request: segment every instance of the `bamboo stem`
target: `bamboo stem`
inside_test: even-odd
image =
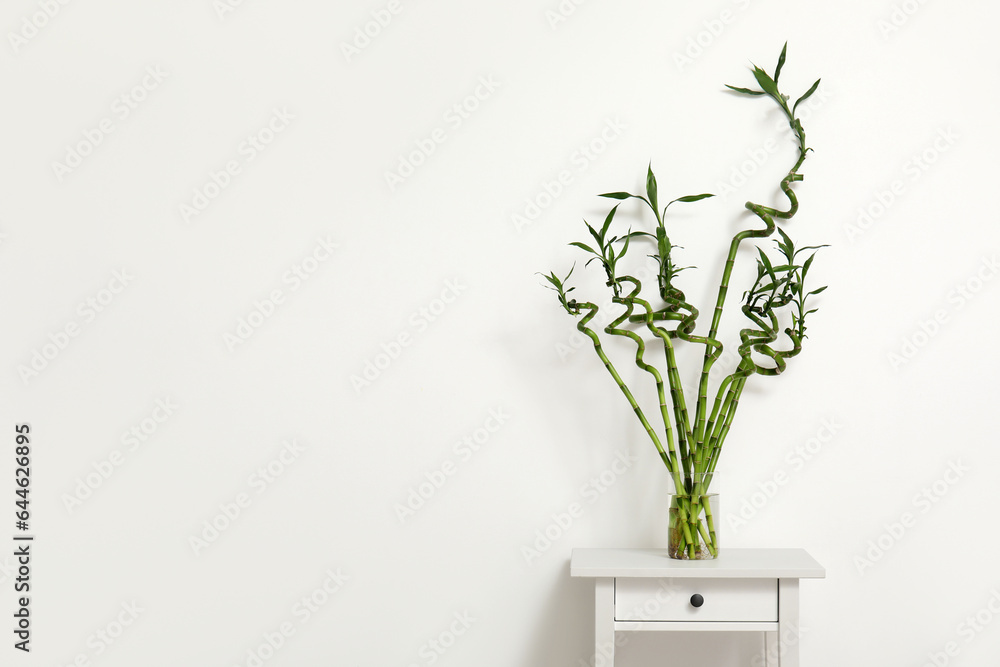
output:
[[[577,329],[582,333],[588,336],[592,341],[595,351],[611,375],[618,387],[622,391],[637,417],[649,436],[668,469],[672,471],[676,469],[676,465],[667,454],[632,393],[621,378],[614,366],[603,350],[599,336],[595,331],[586,326],[596,315],[599,309],[595,304],[588,302],[574,302],[570,304],[577,309],[587,309],[588,313],[577,323]]]
[[[796,140],[798,158],[779,183],[779,190],[788,203],[785,210],[748,201],[743,206],[759,220],[759,226],[741,230],[731,237],[707,334],[695,335],[699,312],[672,281],[680,271],[672,256],[672,245],[663,223],[669,204],[696,201],[713,195],[692,195],[671,201],[660,215],[656,180],[650,165],[647,175],[645,196],[619,192],[602,195],[619,201],[637,197],[655,212],[656,233],[632,232],[620,237],[607,234],[618,206],[613,207],[601,228],[587,226],[597,243],[596,250],[582,241],[571,243],[601,260],[612,292],[611,302],[624,310],[604,329],[604,334],[629,338],[636,346],[634,363],[653,378],[664,431],[660,437],[603,349],[600,335],[588,325],[599,312],[596,304],[567,299],[568,290],[554,273],[546,277],[558,292],[561,304],[570,314],[583,315],[576,327],[593,342],[594,349],[632,408],[670,473],[675,489],[671,510],[679,536],[678,557],[697,558],[703,556],[702,541],[713,558],[719,551],[709,488],[747,381],[751,375],[779,375],[786,369],[787,359],[800,353],[805,332],[806,297],[822,290],[806,293],[803,287],[812,256],[801,265],[795,263],[799,252],[775,219],[788,220],[798,212],[799,203],[792,186],[804,178],[799,172],[809,152],[801,122],[794,116],[797,106],[817,89],[819,80],[791,107],[777,88],[777,78],[786,57],[783,49],[773,78],[756,66],[753,73],[763,90],[733,89],[748,95],[769,95],[780,107]],[[759,246],[758,277],[747,293],[742,311],[752,325],[739,331],[739,363],[734,371],[722,379],[709,406],[710,373],[725,351],[718,335],[737,257],[744,240],[769,238],[777,231],[781,238],[777,243],[786,261],[774,264]],[[657,286],[662,305],[657,311],[641,297],[642,285],[635,276],[617,276],[616,266],[635,237],[655,237],[657,252],[649,257],[658,261]],[[689,410],[675,352],[675,339],[705,346],[693,412]],[[645,325],[647,331],[663,343],[665,372],[646,360],[646,340],[637,332],[622,326],[626,322]],[[791,326],[781,330],[777,314],[792,304]],[[782,332],[791,345],[776,343]],[[626,282],[633,287],[626,295],[622,288]]]

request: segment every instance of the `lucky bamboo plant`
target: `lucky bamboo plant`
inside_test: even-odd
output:
[[[636,345],[635,362],[655,383],[662,430],[656,429],[606,353],[600,336],[590,325],[600,311],[595,302],[569,298],[574,289],[566,284],[574,269],[561,279],[554,271],[545,276],[566,312],[578,318],[577,329],[591,340],[596,353],[624,395],[670,473],[675,487],[669,554],[676,558],[714,558],[718,552],[718,540],[708,499],[710,485],[748,378],[754,375],[776,376],[786,368],[786,360],[799,354],[806,331],[806,317],[816,309],[807,309],[807,298],[823,291],[825,287],[807,291],[805,285],[817,246],[798,248],[774,220],[790,220],[798,210],[798,201],[791,185],[803,179],[800,170],[810,150],[796,108],[819,88],[819,79],[789,108],[789,97],[780,92],[778,84],[788,45],[783,48],[773,75],[754,65],[752,72],[761,90],[727,86],[731,91],[748,96],[763,96],[772,100],[786,117],[797,147],[798,157],[778,186],[789,202],[786,211],[748,201],[745,205],[757,224],[734,235],[730,243],[708,332],[696,334],[699,312],[678,286],[677,275],[687,267],[679,267],[674,258],[675,249],[664,222],[671,204],[697,202],[713,194],[690,195],[671,200],[660,210],[657,183],[651,165],[647,172],[645,195],[614,191],[600,196],[618,201],[599,228],[584,222],[594,242],[571,242],[603,267],[616,312],[603,333],[629,339]],[[756,278],[743,295],[742,312],[751,323],[739,332],[738,365],[714,389],[714,400],[709,403],[711,370],[723,351],[719,329],[737,255],[744,240],[769,238],[777,233],[774,249],[757,248]],[[705,346],[693,417],[689,410],[674,349],[683,343]],[[654,298],[646,297],[640,279],[620,269],[620,260],[639,243],[651,244],[657,287]],[[628,230],[620,235],[610,235],[618,207],[627,199],[639,199],[655,216],[654,232]],[[647,344],[663,348],[662,369],[647,358]]]

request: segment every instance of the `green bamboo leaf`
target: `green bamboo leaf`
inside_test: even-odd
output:
[[[802,269],[803,273],[803,277],[811,265],[815,255],[811,255],[804,263]]]
[[[686,203],[695,202],[707,198],[715,196],[714,194],[710,193],[705,193],[697,195],[691,195],[678,198],[669,203],[680,202]]]
[[[640,198],[637,196],[629,193],[623,192],[615,192],[611,193],[607,193],[601,194],[598,196],[620,200],[624,200],[630,198]]]
[[[826,290],[828,286],[824,286],[820,288],[819,288],[808,293],[808,295],[813,295],[821,293]]]
[[[597,243],[599,248],[602,244],[603,246],[604,239],[603,235],[598,233],[590,224],[585,222],[588,230]]]
[[[758,247],[757,249],[760,257],[761,262],[767,271],[770,276],[774,273],[770,259],[766,255],[763,250]]]
[[[794,117],[795,110],[800,103],[809,97],[817,90],[820,83],[822,79],[817,79],[817,80],[809,89],[809,90],[798,99],[793,106],[792,114]]]
[[[753,72],[756,80],[764,91],[776,99],[781,99],[776,84],[767,73],[761,68],[755,65]]]
[[[612,208],[606,218],[601,230],[601,236],[603,239],[615,215],[618,205]]]
[[[777,84],[782,67],[785,63],[787,47],[787,40],[784,45],[778,61],[774,76],[775,85]]]
[[[749,95],[756,96],[765,95],[764,91],[757,91],[739,87],[732,86],[728,84],[725,84],[726,87],[736,92]]]
[[[790,252],[794,252],[794,244],[788,235],[779,227],[777,231],[783,240],[783,242],[776,242],[777,246],[788,256]]]
[[[620,258],[624,256],[627,252],[630,243],[631,237],[631,232],[624,237],[625,242],[619,255],[617,256]]]
[[[646,191],[649,202],[655,213],[658,209],[657,198],[657,184],[655,176],[651,169],[651,163],[648,168],[646,187]]]
[[[828,243],[823,245],[815,246],[809,246],[803,247],[797,250],[795,254],[808,250],[817,250],[825,247],[829,247]]]
[[[570,242],[569,245],[577,247],[586,251],[593,254],[598,255],[591,247],[581,242]]]
[[[553,271],[548,274],[539,273],[553,286],[548,288],[558,292],[560,300],[567,309],[570,308],[566,300],[566,294],[575,290],[575,286],[564,290],[563,282],[568,279],[571,275],[575,267],[575,263],[563,280],[560,280],[557,275]]]

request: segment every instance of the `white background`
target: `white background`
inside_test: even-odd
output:
[[[1000,650],[1000,625],[986,605],[1000,588],[995,521],[997,326],[996,93],[995,2],[808,2],[771,0],[701,3],[590,0],[577,5],[533,0],[481,3],[435,0],[331,3],[249,0],[228,9],[212,0],[162,2],[11,0],[3,8],[3,197],[0,201],[0,404],[7,443],[0,450],[0,540],[14,531],[14,423],[32,425],[33,641],[30,657],[12,649],[13,545],[0,550],[5,665],[247,665],[282,625],[294,631],[264,665],[575,667],[592,659],[592,583],[568,577],[570,550],[585,546],[663,547],[669,481],[649,442],[590,348],[572,348],[574,327],[536,271],[566,272],[581,255],[565,245],[608,210],[598,192],[638,189],[652,160],[663,200],[710,190],[720,197],[671,209],[673,241],[685,247],[683,285],[691,300],[709,312],[728,239],[748,222],[744,200],[783,206],[776,184],[795,159],[794,145],[769,100],[725,93],[722,84],[751,85],[750,61],[772,70],[784,40],[790,42],[781,87],[795,97],[822,75],[824,83],[801,112],[812,152],[797,186],[802,209],[787,228],[799,244],[831,244],[816,256],[815,285],[827,284],[803,351],[781,378],[756,378],[746,392],[722,460],[723,546],[804,547],[827,568],[828,579],[803,582],[801,652],[804,665],[881,664],[992,664]],[[631,637],[617,664],[754,665],[761,640],[746,634],[721,643],[694,637]],[[590,484],[621,455],[632,463],[598,494]],[[410,494],[435,477],[440,484],[415,512],[400,516]],[[422,145],[414,172],[391,186],[386,179]],[[731,336],[740,325],[736,287],[724,325]],[[637,207],[622,206],[622,224],[649,226]],[[571,526],[550,528],[575,502],[582,508]],[[348,579],[334,594],[321,591],[329,571]],[[324,603],[304,619],[299,600],[313,595]],[[644,381],[625,356],[619,364],[630,383]],[[602,300],[598,275],[578,292]],[[563,170],[566,183],[553,199],[545,191]],[[681,356],[691,380],[698,354]],[[286,440],[300,451],[279,461]],[[263,484],[257,470],[280,471]],[[296,283],[295,267],[314,270]],[[142,608],[133,621],[121,605]]]

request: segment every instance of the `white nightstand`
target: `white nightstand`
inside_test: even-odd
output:
[[[605,656],[609,667],[614,665],[615,632],[646,631],[754,631],[763,633],[767,666],[799,667],[799,580],[803,578],[825,578],[825,569],[803,549],[741,549],[721,548],[718,559],[698,561],[675,560],[668,557],[665,549],[573,549],[570,576],[595,578],[595,656]]]

